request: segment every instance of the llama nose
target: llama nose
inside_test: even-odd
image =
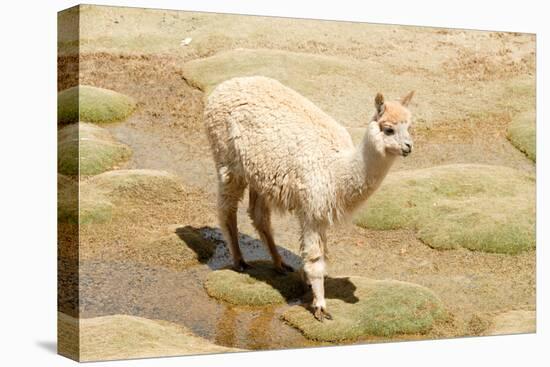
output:
[[[411,143],[405,142],[407,143],[404,143],[405,148],[402,148],[402,152],[404,156],[406,156],[411,153],[412,149],[412,147]]]

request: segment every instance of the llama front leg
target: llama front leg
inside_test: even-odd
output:
[[[304,263],[303,268],[303,272],[306,282],[311,288],[313,297],[311,306],[316,319],[322,322],[325,319],[333,319],[327,309],[324,294],[324,279],[326,268],[323,247],[323,239],[325,235],[325,229],[322,227],[303,226],[302,232],[301,251],[301,255]]]
[[[237,215],[238,204],[245,188],[243,181],[229,175],[221,176],[218,183],[218,215],[222,233],[232,256],[234,269],[238,271],[243,271],[250,267],[244,260],[239,245],[238,238]]]

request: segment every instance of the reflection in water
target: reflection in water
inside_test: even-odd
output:
[[[221,317],[218,318],[218,323],[216,327],[216,330],[214,342],[221,345],[235,345],[236,333],[238,325],[236,324],[237,314],[234,310],[229,307],[225,307],[224,311],[222,313]]]
[[[273,309],[269,309],[264,312],[258,312],[250,322],[248,329],[248,335],[247,339],[249,342],[248,349],[263,349],[270,348],[271,344],[270,342],[273,332],[271,329],[272,325],[272,321],[275,317],[275,313]]]
[[[225,244],[221,230],[217,228],[207,226],[195,230],[200,231],[203,238],[216,244],[216,249],[212,257],[207,264],[213,269],[220,269],[232,263],[231,255],[228,248]],[[243,233],[239,233],[239,244],[244,258],[248,261],[255,261],[264,260],[271,261],[271,257],[265,245],[258,239]],[[300,269],[302,262],[300,257],[284,247],[277,246],[278,251],[284,261],[295,269]]]
[[[200,265],[193,266],[182,271],[130,261],[85,261],[80,263],[80,307],[81,317],[91,317],[116,314],[125,314],[172,322],[186,326],[194,333],[219,345],[247,349],[267,349],[311,346],[320,344],[307,339],[297,330],[284,323],[280,315],[287,309],[288,305],[257,307],[234,306],[216,300],[208,296],[203,286],[206,276],[213,270],[222,268],[230,264],[230,256],[219,229],[210,227],[195,228],[183,226],[175,231],[200,256],[203,251],[194,245],[196,236],[200,236],[216,245],[211,258],[201,258]],[[259,240],[240,233],[241,249],[249,261],[271,259],[266,247]],[[353,295],[355,288],[347,279],[335,279],[327,278],[327,297],[331,299],[330,288],[347,289],[349,296],[344,301],[352,303],[358,301]],[[279,250],[285,261],[296,269],[300,267],[301,261],[299,257],[287,249],[281,248]]]
[[[198,265],[181,272],[157,266],[153,266],[132,262],[114,262],[86,261],[80,263],[80,315],[85,318],[116,314],[127,314],[151,319],[164,320],[184,325],[197,335],[220,345],[249,349],[258,349],[285,348],[318,345],[304,337],[300,332],[284,323],[279,316],[287,306],[257,308],[231,306],[215,300],[208,296],[202,284],[211,269],[206,265]]]

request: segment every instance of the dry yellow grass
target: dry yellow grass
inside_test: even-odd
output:
[[[110,360],[198,354],[230,352],[242,351],[241,349],[231,348],[216,345],[205,339],[195,336],[183,326],[164,321],[147,319],[128,315],[119,315],[105,316],[79,320],[60,313],[58,326],[61,338],[77,338],[80,342],[80,349],[59,351],[63,354],[82,362],[87,361]],[[59,344],[64,346],[71,345],[72,340],[61,339]]]
[[[150,240],[136,240],[132,247],[134,251],[126,255],[138,260],[143,263],[148,264],[158,264],[172,269],[183,270],[190,266],[206,262],[210,259],[214,252],[215,248],[215,244],[207,240],[202,237],[200,231],[191,227],[182,227],[177,229],[170,228],[162,232],[155,232]]]

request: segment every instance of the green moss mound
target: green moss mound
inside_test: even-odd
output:
[[[90,195],[90,196],[81,197],[80,201],[79,216],[77,219],[72,219],[76,222],[81,224],[102,223],[108,222],[112,219],[114,204],[107,199],[99,195],[97,196]]]
[[[81,361],[90,361],[169,356],[192,354],[217,353],[239,351],[240,349],[230,348],[217,345],[195,335],[183,326],[165,321],[148,319],[127,315],[113,315],[90,318],[77,319],[58,312],[59,346],[61,354],[66,355]],[[80,339],[80,343],[74,341]]]
[[[129,159],[131,155],[131,149],[126,145],[116,141],[108,131],[95,125],[86,123],[79,123],[66,126],[58,132],[58,171],[63,174],[70,175],[77,175],[80,169],[80,174],[85,175],[93,175],[101,173],[111,169]]]
[[[370,84],[358,81],[357,75],[362,75],[366,72],[364,63],[338,57],[323,55],[280,50],[260,49],[235,49],[217,53],[209,57],[193,60],[184,64],[183,69],[184,76],[189,83],[208,94],[221,82],[235,77],[252,76],[263,76],[272,78],[291,88],[309,99],[330,115],[335,117],[345,125],[355,125],[360,126],[364,125],[363,117],[357,115],[357,106],[363,106],[365,96],[377,92],[370,88]]]
[[[136,170],[121,170],[109,171],[93,177],[81,186],[80,216],[80,224],[109,222],[116,211],[124,214],[135,210],[140,210],[142,205],[152,206],[172,201],[178,202],[184,194],[182,185],[177,177],[164,171],[140,169]]]
[[[143,208],[170,202],[179,202],[185,193],[178,177],[163,171],[149,170],[117,170],[103,173],[92,177],[78,186],[74,184],[67,184],[59,188],[59,194],[58,219],[63,222],[86,224],[103,223],[111,221],[114,215],[126,215],[132,212],[143,212]],[[80,188],[80,196],[77,206],[74,200],[78,192]],[[65,176],[61,176],[64,182],[69,182]],[[189,241],[194,240],[188,235]]]
[[[346,340],[352,340],[367,336],[379,336],[388,337],[398,334],[424,333],[430,330],[435,322],[444,318],[445,314],[441,301],[429,289],[410,283],[388,280],[374,280],[358,277],[326,279],[325,284],[325,290],[327,301],[327,308],[334,319],[321,322],[317,321],[311,312],[302,306],[293,306],[282,315],[283,319],[301,331],[307,338],[320,341],[335,342]],[[352,286],[342,287],[342,281],[349,282]]]
[[[100,193],[114,202],[125,204],[132,202],[143,202],[152,205],[169,201],[179,201],[184,194],[182,185],[177,176],[164,171],[151,170],[145,169],[137,169],[133,170],[119,170],[109,171],[93,177],[86,182],[86,190]]]
[[[303,92],[318,92],[313,81],[308,76],[317,77],[321,75],[347,73],[348,66],[337,58],[318,55],[312,55],[286,51],[272,50],[237,49],[219,53],[210,57],[191,61],[185,64],[184,71],[189,81],[208,93],[217,85],[224,81],[235,77],[260,75],[274,78]]]
[[[68,223],[78,223],[78,181],[73,179],[73,178],[58,174],[57,182],[58,196],[58,201],[57,214],[59,222]]]
[[[356,216],[355,223],[362,227],[383,230],[405,228],[416,229],[419,238],[431,247],[441,249],[451,249],[460,247],[481,251],[514,254],[535,247],[535,180],[533,176],[506,167],[483,165],[458,164],[390,173],[380,189],[368,201],[365,209]]]
[[[205,282],[205,289],[210,296],[232,304],[239,305],[258,306],[284,303],[288,300],[297,298],[301,296],[303,292],[303,285],[299,275],[296,271],[282,275],[276,272],[271,263],[265,262],[254,262],[250,264],[254,267],[245,272],[240,273],[230,269],[217,270],[210,273]]]
[[[515,117],[508,127],[507,136],[508,138],[515,147],[521,151],[530,159],[536,163],[536,112],[530,112],[521,114]]]
[[[130,97],[111,90],[95,87],[82,85],[70,88],[62,91],[58,93],[58,123],[61,124],[75,123],[79,121],[85,121],[93,123],[102,123],[120,121],[128,117],[136,109],[136,102]]]
[[[58,221],[64,223],[76,224],[103,223],[111,220],[112,216],[113,205],[103,194],[87,190],[86,185],[79,185],[78,181],[62,175],[58,175]],[[79,187],[85,189],[79,195]]]

